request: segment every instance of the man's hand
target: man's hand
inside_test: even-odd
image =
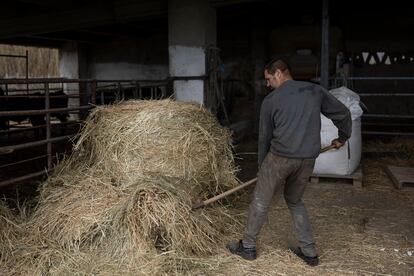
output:
[[[336,149],[342,148],[341,147],[345,144],[341,142],[337,139],[333,139],[335,140],[332,140],[331,145]]]

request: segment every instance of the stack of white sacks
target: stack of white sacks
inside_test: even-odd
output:
[[[337,150],[331,150],[319,155],[319,156],[316,160],[313,174],[319,174],[348,175],[353,173],[358,167],[360,162],[362,149],[361,126],[361,116],[363,112],[362,108],[360,106],[360,97],[353,91],[345,87],[341,87],[328,91],[333,95],[347,107],[350,111],[352,119],[352,134],[349,140],[345,143],[343,147]],[[331,120],[321,114],[321,143],[323,148],[330,145],[332,140],[338,137],[338,130],[334,125]]]

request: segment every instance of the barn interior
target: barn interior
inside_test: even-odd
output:
[[[275,58],[282,58],[290,64],[295,79],[319,84],[329,90],[344,87],[356,93],[363,113],[360,118],[360,134],[356,168],[344,174],[314,173],[305,194],[322,264],[315,268],[308,268],[287,251],[287,246],[295,240],[287,208],[281,198],[275,201],[261,236],[259,258],[256,262],[247,263],[229,255],[222,244],[215,254],[199,257],[198,264],[172,271],[179,274],[250,275],[294,275],[305,273],[311,275],[411,275],[414,271],[414,99],[414,39],[410,34],[414,24],[414,17],[406,2],[397,0],[390,4],[356,1],[352,0],[342,3],[327,0],[313,1],[227,0],[139,0],[95,0],[87,1],[17,0],[4,2],[0,11],[0,45],[14,45],[1,48],[0,60],[6,69],[0,75],[1,100],[0,120],[0,193],[9,207],[17,212],[19,203],[26,201],[34,209],[39,195],[39,184],[52,174],[56,164],[70,154],[86,119],[94,108],[120,101],[135,99],[155,100],[170,99],[180,102],[196,102],[210,111],[224,128],[231,130],[231,139],[235,161],[239,169],[236,176],[242,183],[257,175],[257,142],[261,102],[271,92],[264,81],[263,70],[267,62]],[[249,187],[231,196],[226,206],[239,223],[235,234],[242,234],[253,187]],[[95,270],[85,271],[78,267],[79,272],[94,274]],[[19,64],[16,68],[8,67],[12,63]],[[40,55],[35,49],[46,49]],[[348,161],[352,152],[348,147]]]

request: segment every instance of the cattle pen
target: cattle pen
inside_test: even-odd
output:
[[[169,80],[107,80],[85,79],[41,78],[34,79],[0,79],[0,88],[4,87],[0,96],[1,107],[0,114],[0,167],[2,171],[0,186],[7,186],[20,182],[49,174],[53,170],[53,166],[65,152],[71,150],[70,141],[75,138],[76,134],[81,127],[90,110],[95,106],[130,99],[163,99],[171,96]],[[69,120],[53,120],[54,115],[59,118],[59,114],[64,118],[69,117]],[[19,85],[26,85],[30,89],[20,89]],[[57,91],[66,91],[58,95],[53,95]],[[41,118],[35,124],[33,118]],[[33,105],[34,100],[41,104]],[[20,170],[24,164],[24,171]]]

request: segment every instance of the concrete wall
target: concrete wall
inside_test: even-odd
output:
[[[70,78],[78,78],[79,76],[79,72],[78,51],[78,47],[77,43],[66,43],[62,45],[62,46],[59,50],[59,69],[60,75],[61,77]]]
[[[120,41],[114,41],[89,47],[88,52],[88,77],[92,78],[101,79],[145,79],[158,80],[168,78],[168,68],[167,33],[163,35],[155,35],[151,37],[140,40],[127,39]]]
[[[67,78],[82,78],[105,79],[149,79],[158,80],[168,78],[168,56],[167,33],[140,39],[126,39],[91,45],[85,45],[74,43],[65,43],[59,50],[59,62],[60,76]]]
[[[89,44],[64,43],[59,50],[59,62],[60,76],[72,79],[123,80],[129,80],[133,79],[140,80],[161,80],[165,79],[169,76],[168,65],[168,56],[167,33],[163,34],[152,35],[139,39],[125,39],[107,42],[93,45]],[[84,83],[80,84],[64,84],[64,89],[66,94],[77,94],[79,90],[83,93],[81,98],[70,98],[67,105],[70,107],[88,104],[90,100],[85,92],[90,92],[90,86]],[[78,119],[78,117],[72,114],[72,119]],[[85,115],[82,111],[81,118]]]

